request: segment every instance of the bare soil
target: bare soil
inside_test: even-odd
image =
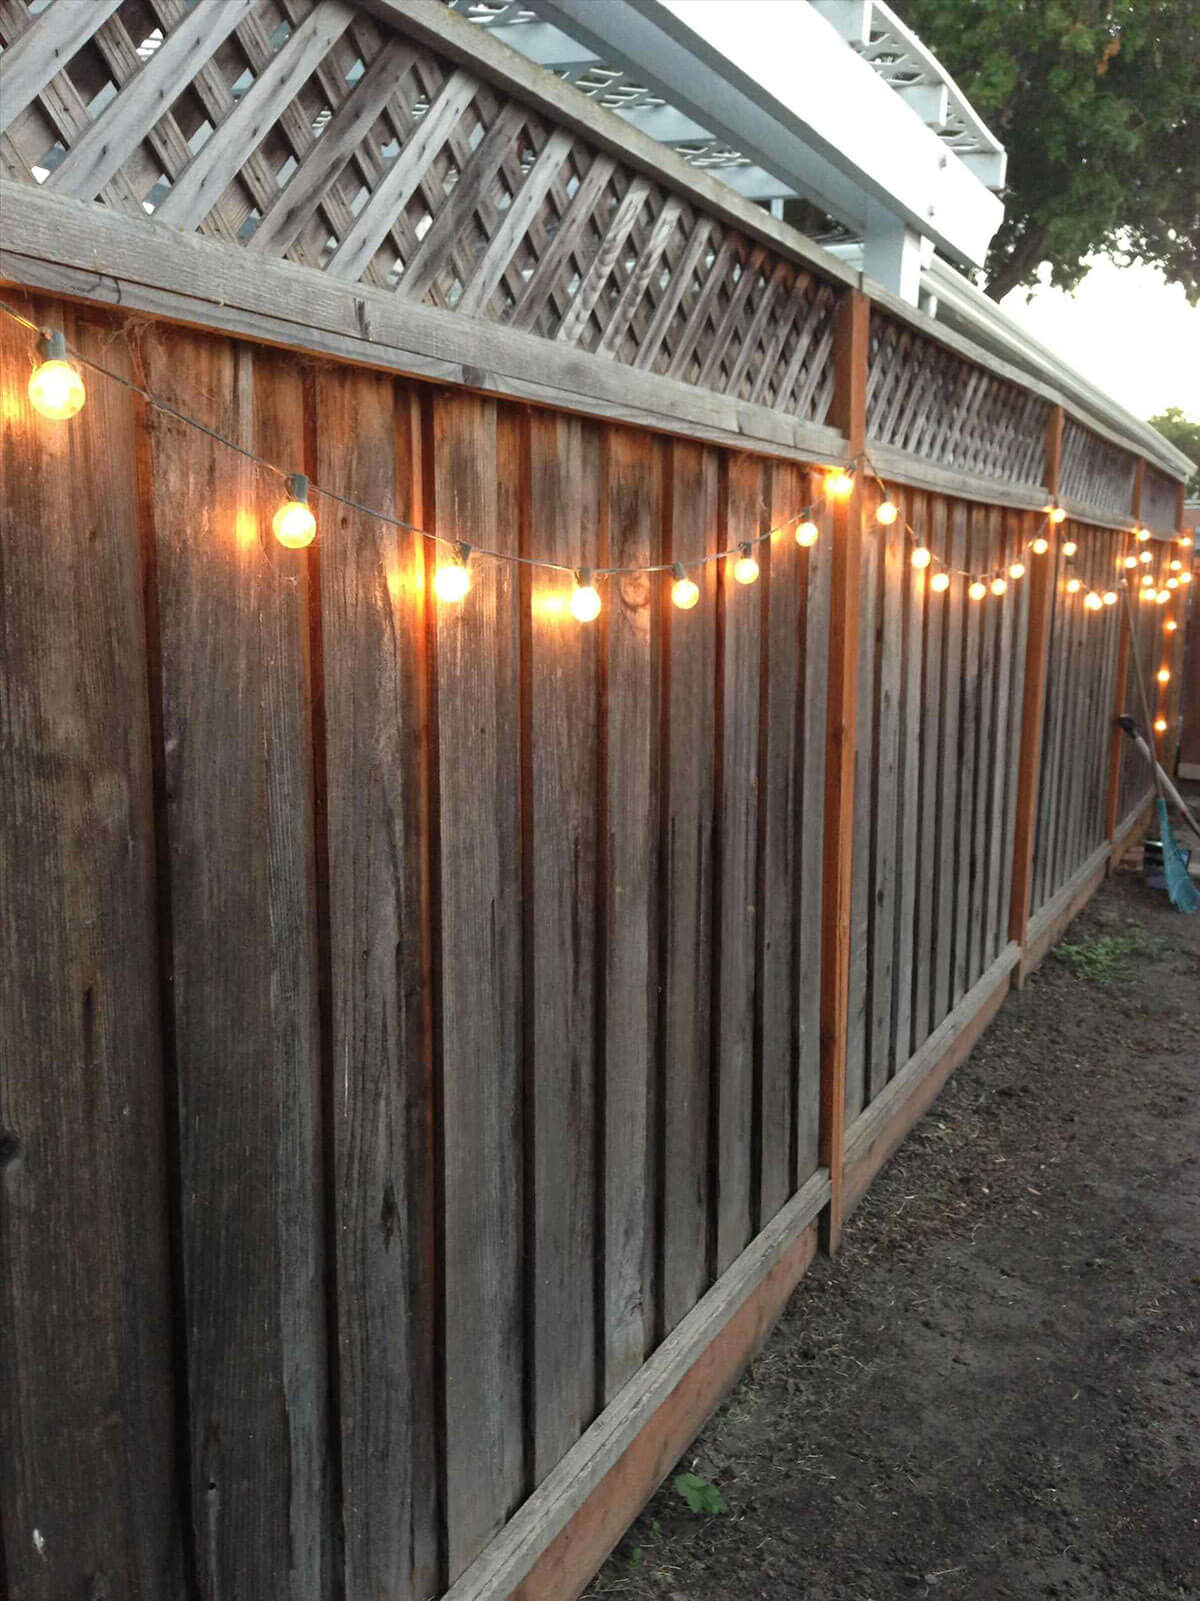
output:
[[[1129,867],[1107,884],[1069,931],[1062,946],[1003,1008],[991,1029],[883,1174],[849,1225],[838,1259],[815,1262],[754,1365],[674,1472],[694,1472],[721,1491],[724,1513],[692,1513],[670,1477],[587,1592],[592,1601],[886,1601],[892,1597],[971,1601],[1057,1597],[1070,1601],[1165,1601],[1200,1596],[1200,917],[1181,917]],[[1135,945],[1102,977],[1106,939]]]

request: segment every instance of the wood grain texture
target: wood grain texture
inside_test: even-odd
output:
[[[28,338],[7,320],[0,332],[0,389],[7,398],[0,429],[0,913],[0,1238],[0,1543],[9,1595],[31,1601],[105,1592],[169,1601],[181,1582],[171,1363],[172,1304],[166,1203],[169,1161],[158,997],[151,736],[135,453],[137,421],[127,393],[90,384],[88,406],[71,424],[47,423],[24,400],[30,367]],[[109,329],[36,302],[20,302],[26,316],[54,319],[88,354],[128,371],[127,352],[108,345]]]
[[[437,1555],[433,1388],[433,1183],[431,1127],[426,781],[423,733],[425,602],[425,541],[323,499],[320,538],[324,818],[328,857],[332,1072],[330,1136],[334,1146],[340,1440],[346,1597],[366,1601],[380,1593],[421,1599],[437,1585]],[[395,515],[419,516],[422,439],[416,398],[388,377],[336,369],[320,373],[316,385],[317,480]]]
[[[278,480],[257,478],[241,457],[158,415],[153,432],[153,499],[162,662],[162,715],[172,916],[170,955],[176,1048],[193,1523],[202,1588],[220,1595],[236,1575],[253,1590],[306,1601],[330,1583],[331,1549],[321,1164],[322,1133],[304,556],[278,548],[268,530],[279,499]],[[204,337],[179,336],[146,344],[147,387],[261,453],[293,460],[305,431],[300,379],[277,359]]]
[[[662,601],[649,577],[637,574],[610,582],[606,614],[605,765],[603,1188],[602,1336],[604,1399],[610,1402],[641,1365],[654,1339],[654,1294],[656,1159],[654,1131],[657,964],[658,798],[657,792],[658,680],[656,674]],[[637,566],[657,559],[661,541],[664,445],[648,436],[614,428],[607,435],[606,539],[610,565]]]
[[[529,1325],[532,1414],[533,1485],[539,1484],[591,1421],[595,1402],[596,1036],[596,915],[598,840],[598,673],[604,632],[594,624],[577,624],[567,610],[573,583],[570,574],[531,572],[526,576],[528,729],[524,759],[528,775],[525,806],[529,859],[525,888],[526,1089],[527,1169],[532,1190],[526,1241],[531,1307]],[[574,568],[597,564],[602,486],[601,438],[596,424],[537,413],[528,418],[530,473],[527,549]]]
[[[714,616],[717,576],[712,563],[696,570],[702,598],[694,611],[677,613],[663,594],[663,725],[660,735],[663,779],[660,821],[662,974],[660,992],[661,1141],[659,1270],[660,1334],[668,1333],[704,1291],[708,1275],[708,1230],[710,1201],[709,1130],[712,1055],[709,997],[712,967],[714,677]],[[717,546],[718,464],[714,452],[676,441],[670,446],[664,514],[668,560],[687,560]]]
[[[455,1578],[508,1516],[525,1489],[523,1454],[523,1362],[521,882],[517,581],[511,565],[477,562],[468,606],[439,609],[436,618],[437,793],[440,870],[438,921],[441,1033],[441,1142],[444,1257],[444,1429],[449,1578]],[[517,550],[520,420],[485,400],[442,392],[433,399],[434,512],[439,535]]]

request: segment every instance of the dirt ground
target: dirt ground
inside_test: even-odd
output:
[[[892,1597],[969,1601],[1055,1597],[1079,1601],[1163,1601],[1200,1596],[1200,915],[1185,919],[1128,867],[1104,887],[1022,992],[1012,994],[984,1039],[877,1182],[848,1228],[839,1258],[814,1263],[752,1369],[695,1443],[586,1593],[594,1601],[886,1601]],[[689,1471],[718,1489],[725,1511],[692,1512],[673,1479]]]

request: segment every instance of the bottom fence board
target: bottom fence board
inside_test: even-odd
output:
[[[802,1187],[686,1316],[476,1560],[451,1587],[443,1601],[503,1601],[514,1593],[529,1601],[563,1601],[578,1594],[654,1489],[721,1399],[771,1325],[815,1250],[815,1221],[829,1199],[828,1173],[822,1169]],[[621,1495],[609,1504],[609,1492],[619,1479]]]

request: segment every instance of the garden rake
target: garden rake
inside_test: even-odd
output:
[[[1132,718],[1120,717],[1118,722],[1149,762],[1154,773],[1157,798],[1156,804],[1167,891],[1170,902],[1180,911],[1191,914],[1200,909],[1200,892],[1190,878],[1185,860],[1175,841],[1167,809],[1167,793],[1200,839],[1200,831],[1189,809],[1155,757]],[[1131,642],[1130,651],[1147,728],[1153,726],[1147,690],[1139,654],[1128,582],[1122,584]]]

